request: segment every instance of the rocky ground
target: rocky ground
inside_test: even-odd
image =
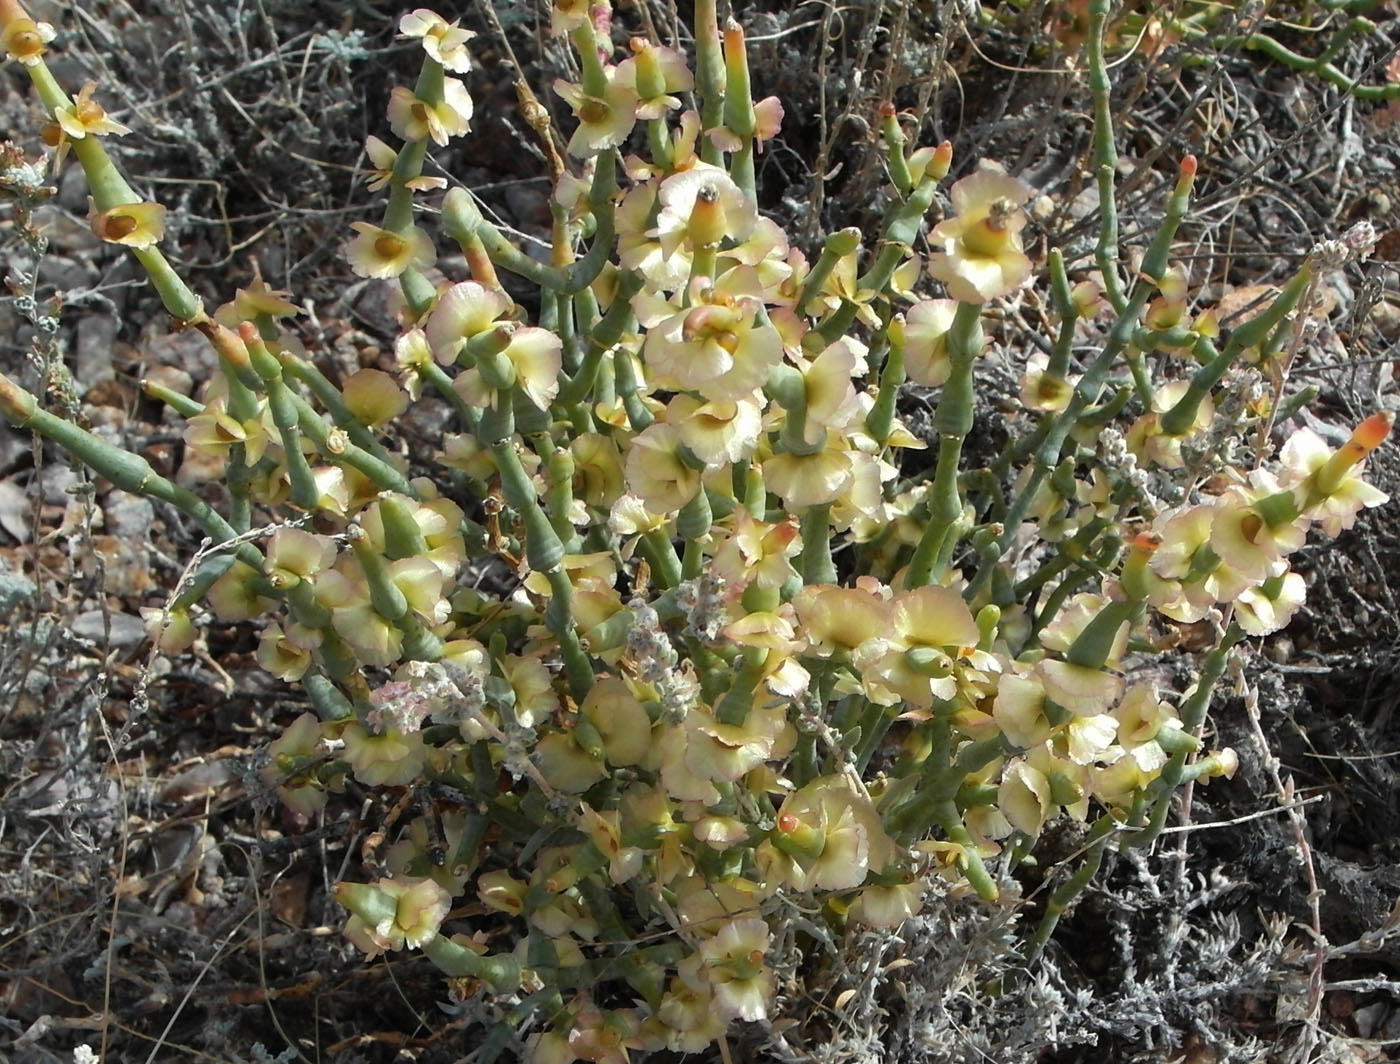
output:
[[[193,652],[168,658],[149,650],[138,609],[160,604],[199,543],[172,513],[92,479],[28,437],[0,429],[0,1056],[28,1064],[71,1060],[74,1045],[106,1046],[109,1061],[466,1061],[481,1034],[472,1008],[445,1008],[440,976],[416,955],[368,964],[342,938],[329,884],[355,872],[364,840],[384,811],[350,796],[313,827],[291,823],[257,776],[259,749],[302,709],[300,695],[257,668],[253,627],[214,625]],[[889,1061],[1382,1061],[1400,1057],[1400,653],[1400,542],[1394,503],[1366,513],[1351,532],[1305,553],[1309,606],[1287,630],[1248,649],[1246,668],[1211,711],[1216,743],[1240,751],[1240,772],[1190,795],[1190,808],[1152,854],[1111,859],[1032,971],[1017,960],[1016,922],[1032,922],[1041,896],[1035,877],[998,913],[943,897],[899,934],[848,943],[847,973],[805,986],[788,1001],[784,1036],[756,1028],[734,1047],[735,1060]],[[398,8],[375,0],[263,4],[110,0],[82,5],[31,4],[67,30],[55,71],[69,88],[96,78],[110,111],[137,131],[119,144],[122,164],[173,211],[169,247],[211,306],[259,273],[307,301],[302,340],[334,372],[381,363],[394,331],[380,291],[351,277],[339,254],[349,221],[372,216],[371,199],[353,180],[364,135],[379,132],[389,85],[411,78],[416,56],[392,35]],[[1216,298],[1277,282],[1315,240],[1368,217],[1384,235],[1376,259],[1332,282],[1337,307],[1294,371],[1320,392],[1307,423],[1333,438],[1372,410],[1400,406],[1392,374],[1400,333],[1400,117],[1259,53],[1127,35],[1115,51],[1124,245],[1141,246],[1154,227],[1165,177],[1188,150],[1201,158],[1200,193],[1182,245],[1203,295]],[[925,115],[925,140],[952,139],[958,160],[997,157],[1052,199],[1037,247],[1082,243],[1093,203],[1082,176],[1090,132],[1084,76],[1051,34],[1073,35],[1041,5],[983,5],[998,24],[970,22],[963,4],[883,4],[839,9],[772,3],[750,19],[757,92],[783,98],[787,144],[769,148],[759,176],[765,208],[798,235],[873,221],[882,176],[869,127],[881,98]],[[188,484],[208,489],[211,473],[184,456],[177,425],[138,390],[141,378],[199,382],[215,367],[199,336],[173,335],[130,261],[89,236],[81,174],[71,165],[56,180],[38,292],[64,297],[57,333],[34,329],[43,309],[0,303],[0,368],[16,374],[50,349],[70,368],[82,418]],[[517,123],[505,50],[475,13],[479,67],[471,77],[479,135],[436,157],[520,232],[544,231],[546,184]],[[1331,62],[1351,77],[1379,85],[1400,44],[1393,5],[1371,5],[1380,29],[1354,37]],[[528,5],[500,5],[508,41],[542,93],[562,55],[540,41]],[[35,151],[35,112],[21,72],[11,64],[0,77],[0,125]],[[1319,4],[1292,4],[1272,27],[1281,42],[1307,56],[1320,52]],[[4,261],[21,296],[33,260],[0,213]],[[1400,449],[1393,443],[1372,460],[1372,480],[1400,495]],[[1070,857],[1078,842],[1068,826],[1052,843]],[[1021,322],[1011,317],[1000,339],[1011,352]],[[1233,32],[1228,6],[1216,22],[1217,39]],[[1007,387],[990,368],[987,396]]]

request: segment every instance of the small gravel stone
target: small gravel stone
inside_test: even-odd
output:
[[[106,496],[104,507],[106,518],[106,528],[109,533],[129,543],[144,543],[149,536],[155,520],[154,507],[149,499],[115,489]]]
[[[84,317],[77,323],[75,377],[87,389],[103,381],[112,379],[116,376],[113,364],[113,352],[118,329],[118,322],[110,316],[97,314]]]
[[[136,615],[108,611],[105,620],[102,610],[90,610],[78,615],[71,624],[71,630],[80,637],[109,645],[113,648],[126,651],[133,650],[146,639],[145,623]]]

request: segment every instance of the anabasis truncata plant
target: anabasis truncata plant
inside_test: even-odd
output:
[[[151,625],[167,653],[194,639],[193,607],[263,626],[257,659],[315,706],[272,743],[265,777],[292,809],[313,816],[347,780],[408,799],[372,882],[340,884],[349,937],[367,952],[421,948],[459,987],[486,984],[501,1003],[489,1053],[526,1039],[533,1061],[627,1060],[628,1049],[701,1051],[738,1022],[777,1018],[807,944],[854,926],[894,928],[919,911],[929,879],[995,901],[1056,817],[1085,823],[1085,848],[1043,903],[1025,948],[1035,954],[1111,846],[1146,846],[1158,836],[1179,787],[1233,771],[1235,754],[1201,746],[1213,689],[1239,643],[1283,627],[1304,597],[1288,559],[1313,528],[1332,537],[1384,497],[1361,478],[1362,461],[1388,437],[1390,415],[1369,417],[1337,451],[1306,429],[1285,432],[1299,404],[1287,368],[1316,314],[1318,278],[1368,250],[1364,229],[1319,245],[1262,311],[1223,336],[1211,310],[1193,311],[1173,252],[1198,166],[1185,157],[1153,241],[1130,272],[1119,261],[1103,0],[1090,3],[1088,62],[1096,105],[1093,167],[1102,203],[1093,262],[1033,261],[1022,238],[1035,190],[987,161],[940,191],[954,164],[949,144],[911,149],[892,106],[881,117],[892,204],[875,240],[841,229],[808,255],[756,207],[755,157],[782,126],[779,100],[752,100],[743,29],[696,0],[693,57],[639,36],[620,48],[607,4],[555,3],[552,28],[575,48],[581,80],[553,85],[575,120],[561,153],[539,105],[525,115],[551,164],[553,244],[546,262],[524,253],[482,215],[470,190],[422,174],[428,148],[471,134],[470,32],[421,8],[398,24],[425,49],[418,84],[393,89],[386,121],[399,146],[370,138],[371,187],[388,193],[380,224],[356,223],[345,252],[357,275],[395,281],[402,296],[395,365],[331,380],[283,332],[296,302],[257,283],[211,315],[162,256],[163,208],[134,194],[101,143],[128,130],[105,116],[91,84],[71,98],[44,64],[54,31],[0,0],[4,50],[24,65],[53,121],[46,143],[80,163],[91,187],[93,232],[132,249],[179,328],[199,330],[217,353],[222,371],[197,398],[148,387],[186,419],[185,446],[222,463],[228,506],[219,509],[0,378],[0,408],[14,425],[53,440],[117,486],[175,506],[202,527],[214,548]],[[1021,402],[1036,431],[1012,437],[989,466],[967,453],[991,308],[1043,284],[1057,329],[1024,363]],[[447,403],[456,421],[436,453],[412,464],[394,446],[395,422],[413,402]],[[1178,692],[1144,679],[1183,623],[1214,632],[1193,685]],[[928,442],[900,422],[898,397],[912,381],[937,397]],[[7,150],[0,185],[22,200],[40,195],[39,168]],[[461,249],[471,274],[436,286],[424,271],[447,240]],[[533,316],[506,291],[503,272],[538,290]],[[489,561],[502,579],[472,587],[463,574]],[[488,921],[449,916],[467,898]],[[933,447],[926,474],[904,452]]]

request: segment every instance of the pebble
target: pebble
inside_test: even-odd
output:
[[[131,614],[109,611],[92,610],[81,613],[73,619],[70,628],[78,636],[100,643],[104,643],[112,648],[127,651],[136,649],[147,637],[145,625],[141,618]]]
[[[113,488],[106,496],[104,507],[106,518],[106,529],[110,534],[130,543],[143,543],[148,538],[155,521],[155,513],[153,505],[149,499]]]
[[[171,391],[184,396],[191,396],[194,392],[194,378],[182,368],[175,366],[155,364],[146,368],[143,379],[158,384]]]
[[[142,351],[150,365],[146,375],[156,377],[157,367],[177,367],[196,381],[204,382],[210,379],[218,369],[218,356],[201,333],[193,329],[177,333],[163,333],[143,338]]]
[[[90,194],[85,176],[80,165],[65,168],[59,180],[56,200],[59,205],[74,213],[83,218],[88,212],[88,198]],[[92,240],[100,242],[88,229],[88,233]]]
[[[119,326],[116,319],[107,315],[91,314],[79,320],[77,327],[75,369],[75,377],[87,389],[103,381],[110,380],[116,376],[113,360],[114,346]]]
[[[42,263],[39,272],[42,285],[51,286],[61,293],[92,288],[96,284],[100,276],[99,270],[88,260],[66,255],[49,255]]]
[[[44,502],[49,505],[66,506],[72,497],[69,490],[78,483],[78,475],[73,468],[65,464],[48,464],[39,474]]]
[[[76,215],[49,203],[35,211],[36,220],[43,228],[51,250],[61,252],[90,252],[99,248],[102,242],[91,230],[84,220],[87,209],[85,201],[76,211]]]
[[[1369,321],[1385,340],[1392,342],[1400,339],[1400,305],[1393,304],[1388,300],[1382,299],[1371,308]]]

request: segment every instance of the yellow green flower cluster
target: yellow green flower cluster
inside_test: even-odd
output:
[[[1389,415],[1367,419],[1340,450],[1301,428],[1272,453],[1281,396],[1227,403],[1239,366],[1285,366],[1325,262],[1314,255],[1263,312],[1225,338],[1171,257],[1196,170],[1184,159],[1158,232],[1125,290],[1112,247],[1072,271],[1055,250],[1041,271],[1027,247],[1035,190],[988,161],[941,189],[954,163],[948,144],[908,150],[893,107],[882,117],[892,202],[877,241],[840,229],[808,254],[756,205],[754,158],[783,122],[778,100],[752,101],[743,30],[696,0],[695,58],[639,37],[618,48],[607,3],[556,2],[551,28],[576,50],[580,80],[553,85],[573,116],[564,159],[554,152],[553,249],[542,263],[485,220],[471,193],[421,174],[428,147],[470,135],[469,32],[423,8],[398,24],[425,52],[418,84],[391,90],[386,120],[400,147],[369,138],[369,187],[388,196],[381,220],[353,223],[345,254],[356,275],[398,282],[401,327],[391,362],[334,380],[306,356],[282,321],[300,312],[293,297],[256,282],[210,317],[159,255],[165,212],[130,193],[97,140],[128,131],[95,104],[92,84],[69,100],[42,62],[53,32],[0,0],[5,49],[30,70],[54,118],[56,163],[70,150],[90,177],[95,233],[134,249],[175,318],[209,337],[222,370],[198,398],[154,390],[185,418],[184,443],[222,473],[226,509],[53,414],[1,377],[0,407],[14,423],[52,437],[114,482],[183,509],[222,545],[150,623],[162,650],[175,654],[198,635],[191,610],[202,599],[220,620],[260,622],[257,661],[314,705],[271,744],[264,778],[298,816],[316,817],[348,780],[406,797],[373,882],[340,884],[350,938],[368,953],[421,948],[448,974],[531,995],[534,1061],[626,1061],[630,1049],[700,1052],[736,1022],[776,1016],[796,945],[792,913],[830,928],[894,928],[919,913],[930,883],[992,899],[1056,817],[1089,823],[1089,863],[1115,838],[1139,845],[1156,837],[1177,786],[1234,771],[1234,753],[1201,748],[1212,682],[1239,641],[1281,629],[1303,600],[1304,583],[1288,562],[1313,528],[1333,537],[1385,497],[1361,479],[1362,460],[1389,435]],[[1019,366],[1022,432],[986,470],[963,452],[977,418],[978,365],[999,315],[1045,275],[1057,333]],[[456,420],[434,452],[408,458],[393,444],[396,421],[425,394],[446,402]],[[1151,665],[1189,624],[1215,635],[1200,683],[1168,691]],[[460,247],[469,274],[436,285],[425,272],[446,239]],[[917,393],[934,411],[927,440],[901,422],[899,398]],[[464,900],[511,932],[504,940],[452,915]],[[509,294],[498,273],[513,273],[539,290],[533,315]],[[634,1007],[600,1008],[604,987],[625,987]],[[1219,458],[1257,436],[1247,467]],[[1096,0],[1088,17],[1101,49],[1105,4]]]

